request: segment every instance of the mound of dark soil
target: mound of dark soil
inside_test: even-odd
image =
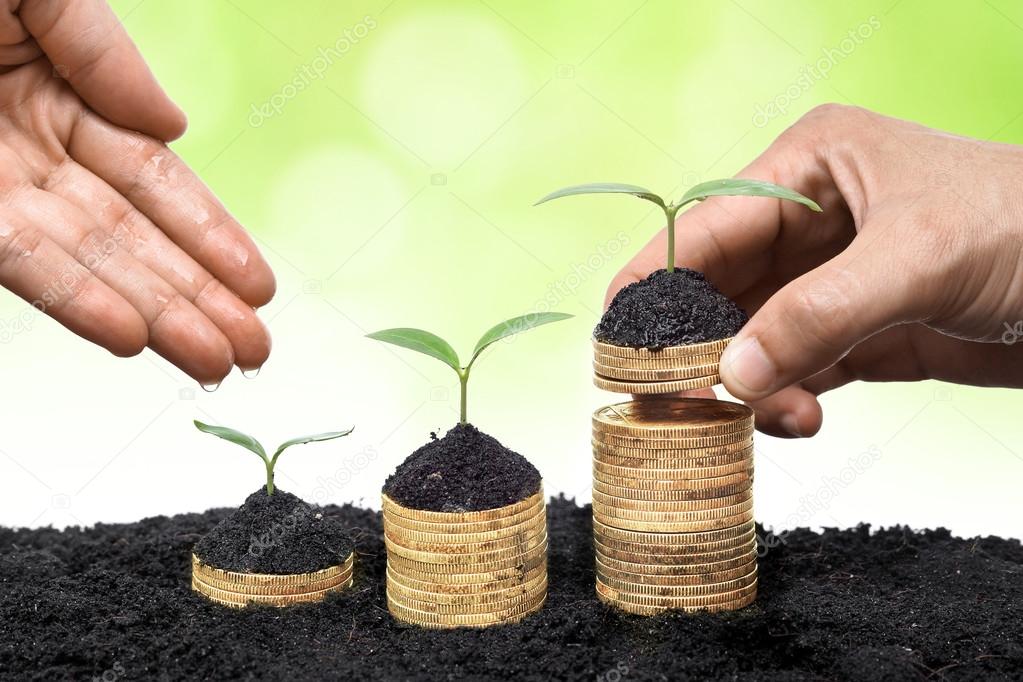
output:
[[[504,446],[494,438],[469,425],[458,424],[440,439],[433,433],[429,442],[412,453],[385,482],[383,492],[402,506],[414,509],[448,512],[480,511],[509,505],[533,495],[540,489],[541,477],[537,469],[522,456]]]
[[[355,547],[343,528],[334,520],[324,517],[320,509],[306,503],[296,496],[279,489],[269,496],[264,488],[260,488],[246,499],[243,505],[225,518],[195,545],[194,553],[203,562],[224,570],[270,574],[288,574],[312,572],[343,563]]]
[[[961,540],[942,530],[916,533],[906,529],[793,532],[762,547],[759,601],[743,611],[716,615],[642,617],[623,615],[595,599],[590,510],[559,499],[550,505],[550,595],[544,610],[516,625],[481,630],[433,631],[398,625],[386,611],[384,547],[379,513],[351,507],[324,507],[324,515],[349,530],[356,543],[356,576],[353,588],[322,603],[279,610],[267,606],[230,611],[189,591],[189,552],[197,540],[233,511],[223,510],[66,531],[0,529],[0,677],[14,680],[105,679],[440,680],[575,680],[621,682],[652,680],[944,680],[1019,679],[1023,668],[1023,550],[1019,542],[994,538]]]
[[[625,347],[659,350],[669,346],[695,344],[727,338],[735,335],[748,320],[748,315],[707,280],[702,273],[680,267],[673,272],[661,270],[651,273],[646,279],[630,284],[617,293],[595,329],[594,336],[599,341]]]

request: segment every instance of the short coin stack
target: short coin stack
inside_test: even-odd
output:
[[[345,589],[353,584],[354,552],[340,565],[309,573],[280,575],[247,573],[227,571],[204,564],[198,557],[192,554],[192,588],[213,601],[227,606],[240,608],[252,603],[282,607],[305,602],[317,602],[323,600],[328,594]]]
[[[720,383],[719,364],[722,352],[731,338],[684,346],[672,346],[657,351],[613,345],[593,340],[594,356],[594,382],[597,387],[609,391],[641,395],[664,394],[709,387]]]
[[[753,411],[744,405],[707,399],[659,398],[618,404],[596,410],[593,417],[593,517],[598,597],[629,612],[651,615],[665,610],[716,611],[738,609],[755,601],[757,585],[757,544],[752,507],[753,455]]]
[[[520,502],[496,509],[457,513],[416,510],[401,506],[385,495],[383,499],[383,513],[387,562],[387,598],[389,611],[399,620],[426,628],[480,627],[517,621],[542,608],[547,596],[547,533],[545,501],[542,488],[539,492]]]

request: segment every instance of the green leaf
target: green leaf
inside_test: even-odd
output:
[[[428,355],[444,362],[457,372],[461,372],[461,366],[457,353],[446,341],[431,333],[420,329],[408,328],[393,328],[366,335],[370,338],[419,352]]]
[[[545,196],[535,203],[534,206],[558,198],[575,195],[615,193],[632,195],[652,202],[664,208],[666,203],[660,196],[645,188],[635,185],[615,183],[590,183],[563,188]]]
[[[470,365],[479,355],[487,347],[500,340],[525,331],[547,324],[571,318],[573,316],[569,314],[554,312],[528,314],[507,320],[496,325],[489,330],[480,338],[475,347]]]
[[[291,439],[281,444],[277,449],[274,456],[274,460],[286,449],[292,446],[297,445],[330,440],[346,436],[353,432],[354,427],[342,431],[328,432]]]
[[[777,198],[791,201],[804,205],[817,212],[822,212],[821,207],[814,201],[793,190],[768,182],[757,180],[736,178],[709,181],[697,185],[689,189],[675,205],[680,206],[695,201],[701,201],[712,196],[756,196]]]
[[[238,431],[224,427],[208,425],[194,419],[194,424],[196,428],[205,433],[211,434],[223,439],[241,446],[253,452],[259,456],[265,461],[267,460],[267,455],[262,445],[254,438]]]

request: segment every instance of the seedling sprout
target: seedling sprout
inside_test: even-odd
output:
[[[330,432],[295,438],[282,443],[274,453],[272,457],[268,456],[261,443],[254,438],[238,431],[225,427],[208,425],[195,420],[194,424],[200,430],[241,446],[253,452],[263,460],[266,470],[266,489],[268,495],[273,495],[275,489],[274,484],[274,470],[279,456],[288,448],[295,445],[331,440],[349,435],[355,428],[350,428],[344,431]]]
[[[366,335],[370,338],[413,350],[438,359],[454,370],[458,376],[460,384],[460,423],[467,424],[467,384],[472,366],[483,351],[492,344],[500,340],[539,326],[571,318],[570,314],[552,312],[525,315],[507,320],[496,325],[486,332],[479,340],[468,363],[463,366],[456,352],[448,342],[430,332],[413,328],[397,328],[384,330]]]
[[[651,202],[659,206],[664,212],[667,222],[667,270],[672,273],[675,268],[675,220],[680,208],[694,201],[701,201],[712,196],[756,196],[777,198],[791,201],[804,205],[817,212],[822,212],[821,207],[814,201],[793,190],[765,181],[736,178],[716,180],[701,183],[691,188],[676,202],[670,203],[660,196],[640,186],[614,183],[593,183],[567,187],[556,191],[542,198],[534,206],[561,197],[584,194],[603,194],[608,193],[629,194]]]

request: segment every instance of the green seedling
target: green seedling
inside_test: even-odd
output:
[[[628,194],[651,202],[659,206],[664,212],[667,222],[667,270],[672,273],[675,268],[675,220],[680,209],[691,202],[704,200],[713,196],[755,196],[777,198],[791,201],[804,205],[817,212],[822,212],[821,207],[817,203],[795,191],[769,182],[738,178],[708,181],[692,187],[676,202],[670,203],[660,196],[645,188],[633,185],[613,183],[594,183],[567,187],[556,191],[540,199],[535,205],[566,196],[586,194]]]
[[[282,443],[276,450],[272,457],[268,456],[261,443],[254,438],[238,431],[224,427],[208,425],[195,420],[194,424],[199,430],[244,447],[257,455],[263,460],[266,470],[266,489],[268,495],[273,495],[275,489],[274,482],[274,470],[279,456],[288,448],[295,445],[331,440],[349,435],[353,431],[354,427],[344,431],[330,432],[295,438]]]
[[[458,376],[460,384],[460,423],[467,424],[467,382],[474,363],[486,348],[500,340],[539,326],[571,318],[570,314],[548,312],[521,316],[507,320],[496,325],[486,332],[479,340],[468,363],[463,366],[456,352],[448,342],[429,332],[413,328],[394,328],[368,334],[370,338],[419,352],[438,359],[454,370]]]

